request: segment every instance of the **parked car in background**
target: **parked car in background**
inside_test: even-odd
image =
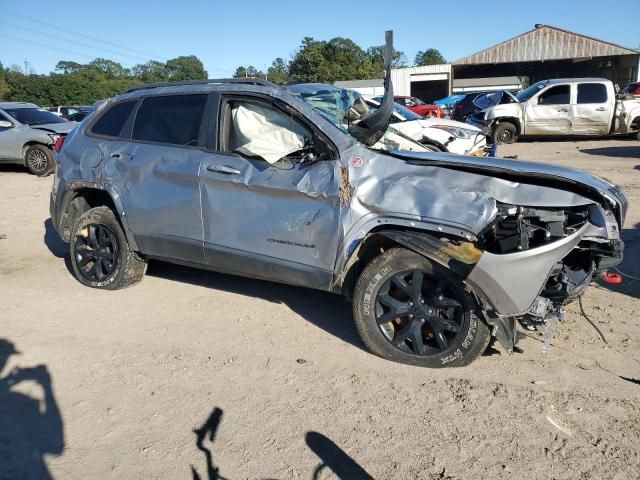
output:
[[[83,107],[79,107],[79,111],[73,113],[66,117],[69,121],[79,122],[83,120],[93,111],[92,107],[86,106],[81,106]]]
[[[581,294],[595,276],[620,263],[622,255],[621,231],[628,201],[617,187],[586,172],[539,163],[434,153],[388,126],[394,111],[390,67],[393,51],[386,45],[386,93],[378,109],[369,108],[358,93],[323,84],[276,85],[266,81],[234,79],[138,86],[104,103],[66,138],[58,154],[50,206],[53,225],[70,247],[70,264],[78,281],[91,288],[120,289],[142,280],[148,260],[154,258],[208,269],[340,293],[353,300],[354,322],[364,343],[373,353],[394,361],[430,367],[463,366],[482,354],[493,335],[511,353],[516,340],[516,320],[539,326],[562,316],[561,307]]]
[[[427,104],[421,100],[416,97],[404,96],[395,96],[394,99],[395,102],[407,108],[417,114],[423,117],[428,116],[441,116],[441,108],[435,105]]]
[[[467,120],[470,124],[487,129],[496,144],[515,142],[519,136],[533,135],[544,136],[554,136],[589,135],[596,136],[619,135],[640,135],[640,99],[626,99],[617,95],[613,83],[609,80],[598,78],[570,78],[539,81],[514,95],[504,91],[478,97],[475,101],[478,110]]]
[[[90,108],[87,106],[79,106],[66,106],[48,107],[47,110],[61,117],[66,118],[72,115],[80,112],[84,109]]]
[[[18,102],[5,102],[0,104],[0,163],[15,163],[25,165],[32,174],[43,175],[50,173],[54,166],[54,160],[53,145],[72,130],[78,124],[66,120],[34,104]]]
[[[452,119],[462,122],[466,122],[467,118],[474,113],[476,107],[475,106],[474,101],[480,96],[490,92],[477,91],[479,92],[472,92],[466,93],[459,99],[452,103],[450,107]]]
[[[486,155],[486,137],[480,129],[468,124],[442,118],[424,118],[395,102],[391,124],[399,131],[434,151],[447,152],[466,155]],[[378,109],[384,97],[364,98],[368,105],[374,109]]]
[[[621,90],[621,94],[634,95],[640,95],[640,82],[634,82],[636,83],[631,83],[627,85],[624,89]]]

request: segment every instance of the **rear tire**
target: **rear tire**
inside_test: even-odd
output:
[[[488,345],[491,335],[488,327],[475,313],[477,307],[473,298],[465,289],[462,280],[447,268],[405,248],[393,248],[377,257],[362,271],[355,288],[353,306],[356,327],[365,345],[376,355],[397,362],[432,368],[462,366],[466,365],[483,353]]]
[[[131,250],[121,226],[111,209],[105,206],[101,206],[92,209],[81,215],[74,226],[70,240],[71,261],[75,276],[79,282],[88,287],[112,290],[125,288],[141,281],[147,266],[147,262]]]
[[[26,166],[30,173],[39,176],[44,176],[50,174],[53,170],[55,163],[53,151],[49,148],[43,145],[36,144],[30,146],[26,149],[24,161]]]
[[[494,127],[493,136],[493,142],[497,144],[512,144],[516,142],[518,137],[517,132],[516,126],[509,122],[503,122],[498,124]]]

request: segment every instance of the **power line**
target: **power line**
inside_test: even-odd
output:
[[[95,59],[95,56],[88,55],[65,49],[37,42],[8,34],[0,31],[0,36],[13,39],[22,42],[27,43],[43,48],[55,51],[64,52],[72,55],[79,56],[92,59]]]
[[[42,23],[42,20],[27,16],[4,9],[0,7],[0,11],[12,16],[20,18],[32,22],[36,22],[41,27],[47,28],[51,30],[60,31],[90,40],[97,43],[101,43],[107,45],[123,50],[136,53],[140,55],[144,55],[146,58],[159,59],[164,61],[163,57],[127,47],[95,37],[78,32],[66,29],[56,26],[55,27]]]
[[[0,21],[6,25],[39,35],[57,39],[68,43],[77,44],[77,40],[70,39],[54,34],[48,33],[44,33],[35,29],[12,23],[4,21]],[[122,53],[115,50],[107,49],[103,47],[98,47],[87,45],[87,47],[98,50],[111,53],[111,54],[119,56],[123,56],[133,58],[140,61],[148,61],[149,59],[141,56]]]

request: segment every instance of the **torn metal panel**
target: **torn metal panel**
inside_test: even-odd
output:
[[[511,316],[525,313],[533,303],[543,286],[553,266],[564,257],[580,242],[582,235],[587,228],[586,224],[576,233],[561,240],[539,247],[520,252],[500,255],[484,252],[466,280],[477,288],[480,288],[491,301],[494,308],[502,315]]]

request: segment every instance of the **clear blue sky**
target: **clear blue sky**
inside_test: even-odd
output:
[[[535,23],[545,23],[635,48],[640,47],[640,28],[637,20],[640,0],[607,3],[593,0],[545,0],[512,2],[432,1],[381,1],[355,2],[327,0],[269,1],[250,0],[217,2],[212,0],[174,1],[107,0],[99,2],[72,0],[57,2],[38,0],[0,0],[0,61],[6,66],[27,62],[39,73],[48,73],[62,59],[85,63],[98,56],[118,61],[128,67],[152,57],[163,61],[181,55],[195,54],[202,60],[211,77],[228,76],[240,65],[252,65],[263,70],[276,57],[290,58],[305,36],[326,40],[338,36],[349,37],[364,48],[383,43],[385,29],[394,29],[396,49],[404,51],[411,63],[417,51],[432,47],[439,49],[448,60],[454,60],[531,29]],[[95,37],[109,44],[96,42]]]

